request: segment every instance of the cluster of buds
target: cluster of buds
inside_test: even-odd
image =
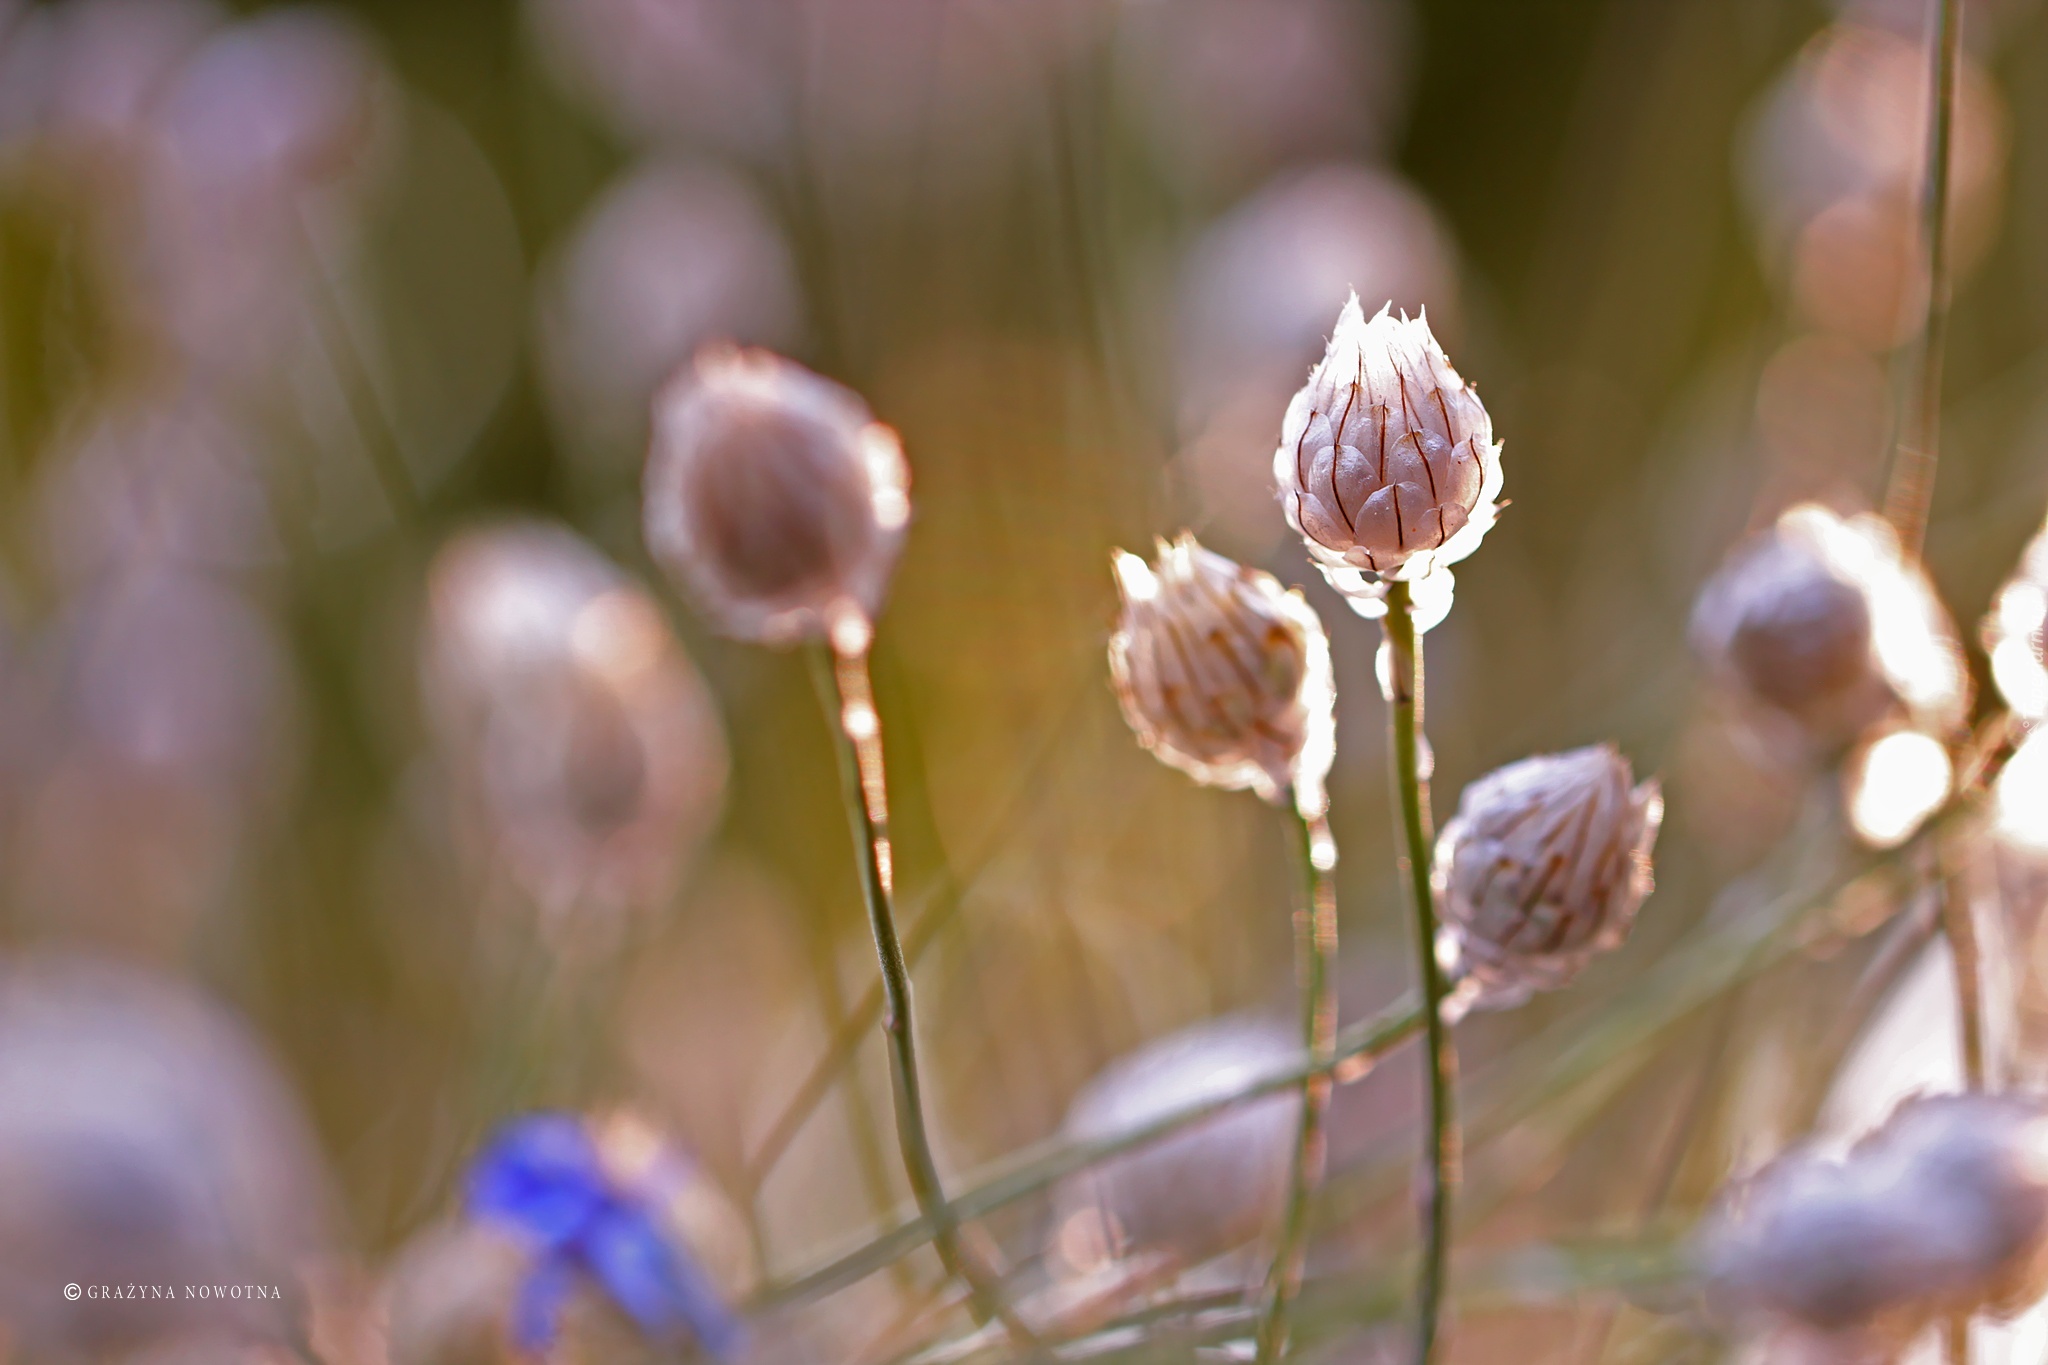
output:
[[[1286,518],[1326,577],[1364,616],[1380,615],[1387,581],[1413,582],[1419,629],[1435,623],[1450,606],[1448,566],[1471,554],[1496,520],[1503,477],[1499,447],[1479,396],[1450,365],[1423,318],[1393,317],[1385,306],[1368,322],[1354,293],[1343,308],[1323,358],[1287,407],[1273,468]]]
[[[1804,1149],[1785,1155],[1730,1191],[1701,1231],[1696,1253],[1711,1307],[1741,1327],[1778,1333],[1822,1360],[1889,1359],[1927,1326],[1954,1313],[2006,1316],[2032,1302],[2048,1284],[2048,1112],[2036,1096],[1967,1094],[1911,1098],[1838,1161]]]
[[[1272,576],[1240,565],[1201,547],[1187,532],[1172,543],[1159,543],[1155,567],[1119,550],[1113,562],[1123,608],[1109,646],[1109,666],[1123,712],[1143,747],[1206,786],[1252,790],[1271,802],[1290,793],[1303,812],[1320,813],[1325,777],[1334,756],[1334,696],[1329,646],[1319,620],[1299,591],[1283,590]]]
[[[1111,1262],[1158,1258],[1181,1268],[1200,1264],[1269,1233],[1281,1210],[1299,1110],[1299,1090],[1292,1090],[1237,1107],[1125,1154],[1094,1165],[1055,1190],[1055,1252],[1068,1269],[1086,1273]],[[1084,1087],[1069,1107],[1062,1134],[1075,1142],[1105,1141],[1138,1129],[1191,1105],[1228,1096],[1286,1070],[1297,1059],[1299,1044],[1284,1027],[1246,1018],[1225,1018],[1172,1033],[1114,1061]]]
[[[851,391],[768,351],[727,349],[707,353],[672,379],[656,398],[644,489],[644,529],[649,550],[719,630],[737,638],[780,645],[813,638],[829,639],[841,653],[859,653],[868,643],[909,520],[908,471],[897,436]]]
[[[1628,761],[1610,745],[1601,745],[1514,762],[1468,785],[1438,841],[1433,876],[1443,922],[1437,951],[1447,970],[1463,979],[1466,1002],[1486,1009],[1517,1005],[1534,992],[1562,988],[1597,954],[1620,945],[1652,885],[1651,851],[1661,822],[1663,804],[1655,780],[1636,785]]]

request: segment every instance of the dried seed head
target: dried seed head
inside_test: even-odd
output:
[[[1354,293],[1341,313],[1325,355],[1288,406],[1273,467],[1288,524],[1302,534],[1317,565],[1363,614],[1378,615],[1384,580],[1421,581],[1472,553],[1496,518],[1502,481],[1500,454],[1487,412],[1476,394],[1450,366],[1424,318],[1394,318],[1384,306],[1368,323]]]
[[[2035,1096],[1960,1094],[1911,1098],[1837,1162],[1809,1149],[1790,1152],[1731,1190],[1702,1230],[1697,1250],[1711,1306],[1740,1323],[1807,1335],[1827,1358],[1885,1358],[1931,1322],[1950,1313],[1985,1311],[2003,1317],[2034,1300],[2048,1280],[2048,1111]]]
[[[1701,592],[1690,627],[1695,647],[1723,683],[1765,712],[1790,718],[1816,746],[1831,748],[1847,742],[1889,716],[1901,715],[1924,732],[1942,733],[1960,721],[1968,706],[1968,682],[1955,632],[1923,571],[1903,558],[1888,524],[1871,514],[1845,518],[1818,504],[1804,504],[1785,511],[1774,526],[1739,546]]]
[[[1498,1008],[1520,1003],[1534,992],[1562,987],[1595,955],[1620,944],[1652,885],[1651,851],[1662,819],[1662,801],[1654,780],[1636,786],[1627,760],[1608,744],[1513,762],[1467,786],[1436,847],[1434,878],[1445,923],[1438,954],[1476,986],[1479,1007]]]
[[[2048,718],[2048,527],[2044,527],[2028,546],[2013,577],[2001,589],[1983,626],[1983,639],[1994,680],[2013,713],[2031,724]]]
[[[1055,1192],[1055,1242],[1061,1261],[1085,1272],[1112,1258],[1158,1255],[1184,1266],[1199,1264],[1266,1233],[1281,1209],[1297,1121],[1298,1091],[1292,1090],[1232,1109],[1097,1165],[1063,1183]],[[1226,1017],[1157,1039],[1104,1068],[1073,1100],[1062,1132],[1073,1141],[1094,1141],[1128,1133],[1183,1107],[1232,1093],[1285,1070],[1299,1051],[1291,1031],[1262,1021]]]
[[[655,559],[689,590],[720,631],[740,638],[778,644],[805,638],[829,638],[845,652],[864,647],[872,619],[880,607],[909,516],[908,474],[895,431],[875,420],[864,402],[852,392],[768,351],[728,350],[707,354],[672,379],[655,400],[653,437],[645,477],[645,535]]]
[[[1226,789],[1251,789],[1272,802],[1291,790],[1303,811],[1321,811],[1324,780],[1334,755],[1334,695],[1328,642],[1319,621],[1298,590],[1283,590],[1273,577],[1205,550],[1185,531],[1172,545],[1159,542],[1156,567],[1119,550],[1113,561],[1123,609],[1108,650],[1111,673],[1125,717],[1144,748],[1204,784]]]

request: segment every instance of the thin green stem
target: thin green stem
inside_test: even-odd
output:
[[[1414,998],[1406,998],[1340,1032],[1332,1058],[1325,1066],[1305,1053],[1293,1064],[1227,1095],[1202,1099],[1118,1134],[1088,1142],[1053,1140],[1032,1146],[1001,1163],[995,1171],[952,1199],[945,1212],[950,1221],[972,1220],[1040,1192],[1069,1175],[1160,1140],[1188,1126],[1299,1085],[1310,1075],[1328,1071],[1341,1084],[1362,1078],[1376,1061],[1422,1030],[1422,1009]],[[828,1263],[783,1284],[764,1290],[751,1307],[761,1310],[834,1292],[854,1283],[932,1239],[935,1222],[922,1211]]]
[[[1389,658],[1386,674],[1392,744],[1393,776],[1412,895],[1417,958],[1424,1010],[1426,1061],[1427,1146],[1425,1151],[1424,1236],[1417,1295],[1416,1362],[1426,1365],[1435,1358],[1441,1303],[1444,1296],[1450,1235],[1451,1187],[1455,1177],[1454,1055],[1442,1007],[1447,984],[1436,954],[1437,921],[1431,879],[1431,840],[1427,783],[1421,769],[1420,750],[1424,687],[1423,651],[1413,620],[1410,586],[1398,581],[1389,585],[1384,623]]]
[[[886,779],[878,719],[864,652],[836,656],[832,662],[838,711],[828,717],[838,753],[840,771],[861,870],[864,899],[877,951],[886,1006],[882,1022],[890,1062],[898,1140],[912,1193],[931,1228],[931,1242],[947,1272],[966,1286],[976,1322],[1000,1321],[1017,1341],[1036,1347],[1036,1336],[1005,1306],[997,1276],[962,1244],[959,1220],[947,1202],[928,1136],[916,1050],[910,974],[896,926],[893,904],[893,861],[887,821]]]
[[[1961,60],[1962,0],[1932,0],[1934,15],[1930,44],[1930,112],[1920,208],[1926,295],[1924,316],[1910,366],[1900,385],[1894,444],[1883,509],[1908,555],[1917,555],[1924,538],[1938,462],[1944,349],[1952,296],[1950,229],[1954,129]]]
[[[1285,1218],[1267,1286],[1269,1301],[1257,1334],[1258,1365],[1272,1365],[1287,1353],[1289,1313],[1300,1288],[1311,1199],[1322,1180],[1327,1160],[1326,1118],[1335,1080],[1330,1070],[1337,1048],[1337,1001],[1334,966],[1337,949],[1337,908],[1333,879],[1337,851],[1326,820],[1320,812],[1306,814],[1294,807],[1308,903],[1295,916],[1304,1044],[1315,1069],[1302,1079],[1300,1113]]]

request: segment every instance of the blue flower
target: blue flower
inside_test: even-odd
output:
[[[470,1166],[466,1203],[471,1217],[508,1227],[531,1246],[535,1255],[512,1310],[512,1336],[520,1349],[540,1353],[555,1341],[567,1299],[580,1282],[594,1282],[652,1341],[673,1342],[691,1336],[716,1358],[730,1361],[744,1348],[744,1330],[701,1268],[666,1228],[657,1189],[628,1186],[610,1173],[587,1126],[573,1115],[541,1113],[516,1120],[503,1127]]]

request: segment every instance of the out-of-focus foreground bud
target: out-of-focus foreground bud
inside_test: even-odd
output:
[[[1558,754],[1531,757],[1503,767],[1468,785],[1437,843],[1433,875],[1444,921],[1438,948],[1440,958],[1475,987],[1474,1005],[1492,1009],[1519,1004],[1535,992],[1564,987],[1594,956],[1621,944],[1652,885],[1651,852],[1661,823],[1663,803],[1655,780],[1635,785],[1629,763],[1612,745],[1597,745]]]
[[[284,1343],[301,1336],[304,1304],[300,1274],[325,1247],[329,1197],[314,1141],[281,1077],[236,1023],[206,1002],[165,981],[85,959],[14,958],[0,963],[0,1236],[0,1314],[12,1346],[37,1359],[105,1358],[113,1349],[199,1335]],[[109,1298],[102,1286],[189,1284],[260,1287],[228,1297]],[[59,1292],[67,1280],[82,1287],[77,1297]]]
[[[2048,717],[2048,528],[2044,528],[2029,544],[2012,578],[2001,588],[1983,625],[1983,641],[1996,685],[2014,714],[2032,725]]]
[[[604,915],[668,903],[684,863],[716,815],[727,765],[724,744],[708,694],[651,596],[569,530],[541,522],[520,522],[462,533],[441,550],[430,570],[423,650],[425,698],[441,744],[487,864],[502,858],[523,890],[557,919],[571,907]]]
[[[1334,687],[1328,642],[1318,618],[1298,590],[1284,590],[1273,577],[1206,550],[1185,531],[1173,544],[1159,543],[1155,567],[1119,550],[1113,560],[1123,611],[1109,645],[1110,670],[1124,715],[1144,748],[1207,786],[1251,790],[1276,803],[1289,791],[1304,813],[1320,813],[1324,804],[1324,781],[1334,757]]]
[[[1887,1360],[1930,1323],[1951,1313],[1987,1313],[2002,1318],[2033,1301],[2048,1282],[2048,1113],[2036,1096],[1962,1094],[1911,1098],[1838,1161],[1808,1150],[1789,1152],[1728,1192],[1700,1232],[1696,1253],[1710,1307],[1742,1328],[1781,1333],[1819,1360]]]
[[[1718,680],[1750,703],[1761,718],[1782,717],[1794,723],[1812,746],[1826,750],[1845,744],[1886,718],[1898,718],[1927,733],[1941,735],[1961,721],[1967,710],[1970,687],[1955,632],[1925,573],[1904,559],[1888,524],[1872,513],[1845,518],[1818,504],[1802,504],[1786,511],[1773,526],[1739,545],[1701,593],[1691,623],[1692,642]]]
[[[1183,1268],[1199,1264],[1270,1232],[1281,1210],[1297,1122],[1299,1092],[1291,1090],[1235,1108],[1128,1153],[1097,1164],[1061,1185],[1055,1192],[1055,1250],[1063,1263],[1079,1273],[1097,1269],[1115,1259],[1156,1257]],[[1233,1017],[1201,1024],[1154,1041],[1105,1067],[1073,1100],[1062,1132],[1072,1142],[1097,1141],[1138,1129],[1186,1106],[1229,1094],[1285,1070],[1300,1054],[1290,1030],[1262,1022]]]
[[[1287,407],[1273,470],[1288,524],[1303,535],[1312,559],[1363,615],[1380,614],[1384,579],[1420,582],[1472,553],[1496,518],[1503,474],[1489,416],[1475,391],[1452,369],[1424,319],[1394,318],[1384,306],[1368,323],[1354,293],[1343,308],[1324,357]],[[1448,606],[1448,592],[1418,595]]]
[[[779,645],[807,638],[828,638],[844,653],[864,648],[887,586],[909,517],[908,473],[897,436],[853,392],[770,352],[727,350],[704,355],[670,381],[655,400],[653,434],[644,485],[644,529],[649,548],[662,567],[689,591],[717,628],[734,637]]]

